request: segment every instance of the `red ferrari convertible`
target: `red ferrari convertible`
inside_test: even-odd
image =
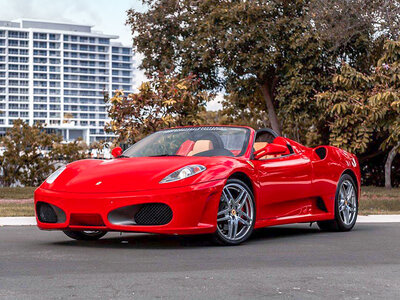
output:
[[[219,243],[231,245],[239,244],[248,239],[254,229],[273,225],[304,222],[317,222],[321,230],[340,231],[350,231],[356,223],[360,188],[360,168],[356,157],[346,151],[330,146],[306,147],[290,139],[279,136],[270,129],[254,130],[248,127],[236,126],[195,126],[163,130],[150,135],[122,152],[121,148],[113,149],[114,160],[88,159],[74,162],[57,170],[35,191],[35,205],[38,228],[46,230],[63,230],[69,237],[80,240],[97,240],[109,231],[142,232],[164,234],[211,234]]]

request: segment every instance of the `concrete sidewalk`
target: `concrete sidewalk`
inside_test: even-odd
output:
[[[400,223],[400,215],[369,215],[367,216],[358,216],[357,223]],[[11,226],[36,225],[36,218],[34,217],[0,217],[0,226]]]

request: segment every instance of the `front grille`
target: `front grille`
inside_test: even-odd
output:
[[[36,207],[37,211],[38,218],[40,222],[47,223],[57,223],[58,218],[56,213],[52,206],[47,203],[42,202],[38,202]]]
[[[150,203],[148,204],[143,204],[136,214],[134,216],[135,223],[138,225],[163,225],[169,223],[172,219],[173,214],[171,209],[168,205],[161,203]]]

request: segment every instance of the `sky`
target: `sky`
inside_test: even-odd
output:
[[[146,7],[142,5],[142,0],[0,0],[0,20],[6,20],[10,21],[21,18],[55,21],[62,21],[88,25],[93,25],[93,30],[101,31],[107,34],[119,35],[122,43],[126,45],[131,45],[131,33],[129,27],[125,25],[126,17],[126,10],[133,8],[138,11],[145,11]],[[140,70],[136,69],[135,74],[135,81],[138,87],[145,78],[143,74]],[[221,106],[216,100],[209,103],[207,107],[210,110],[218,110]],[[140,64],[140,55],[135,55],[135,65]],[[221,94],[216,98],[221,100]]]

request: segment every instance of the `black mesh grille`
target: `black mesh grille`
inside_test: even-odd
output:
[[[163,225],[169,223],[172,219],[172,211],[168,205],[160,203],[151,203],[149,204],[144,204],[134,216],[135,223],[138,225]]]
[[[52,206],[48,204],[43,202],[38,202],[37,205],[37,213],[39,221],[45,223],[57,223],[57,215],[55,211]]]

